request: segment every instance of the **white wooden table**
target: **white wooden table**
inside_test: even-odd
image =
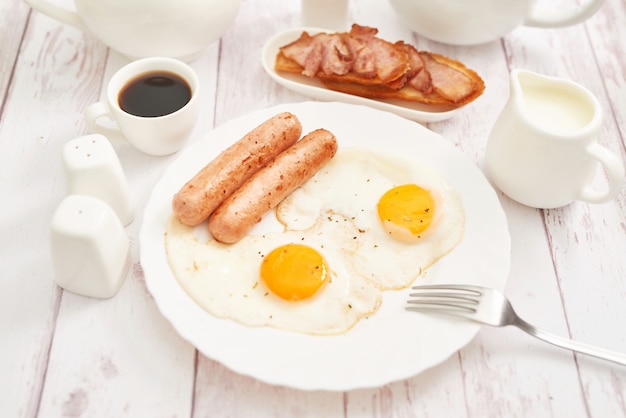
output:
[[[160,175],[176,156],[149,157],[125,145],[115,146],[133,192],[138,216],[128,228],[134,262],[121,290],[113,299],[102,301],[65,292],[55,285],[48,242],[51,215],[67,191],[60,155],[64,142],[87,133],[83,117],[84,108],[100,98],[103,84],[126,60],[90,36],[31,10],[21,0],[1,0],[0,9],[0,417],[196,417],[206,416],[319,417],[626,417],[626,368],[549,346],[513,328],[482,328],[474,340],[445,362],[417,376],[378,388],[344,392],[307,392],[271,386],[234,373],[200,353],[180,337],[157,308],[146,287],[138,257],[141,210]],[[512,263],[505,291],[528,321],[555,333],[626,353],[626,188],[615,201],[601,205],[575,203],[560,209],[541,211],[525,207],[499,195],[508,219],[512,243]],[[420,48],[439,52],[462,61],[482,75],[488,87],[482,97],[451,119],[426,126],[458,147],[481,167],[487,134],[508,97],[508,72],[515,67],[571,79],[584,85],[598,97],[606,113],[601,142],[626,160],[626,2],[611,0],[587,23],[559,30],[519,28],[501,40],[474,47],[454,47],[427,41],[403,27],[385,0],[353,0],[350,11],[351,20],[379,28],[382,38],[410,40]],[[234,25],[201,57],[192,64],[202,81],[202,117],[188,145],[214,127],[250,111],[282,103],[308,100],[272,82],[259,65],[260,48],[273,33],[300,25],[298,0],[244,0]]]

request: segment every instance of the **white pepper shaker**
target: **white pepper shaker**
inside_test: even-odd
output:
[[[51,225],[51,251],[56,283],[66,290],[80,295],[98,298],[109,298],[115,295],[120,288],[129,270],[131,259],[129,239],[118,217],[108,205],[98,198],[85,195],[69,195],[60,204],[54,213]]]
[[[342,32],[348,30],[348,0],[301,0],[301,20],[302,26],[325,29]]]
[[[124,226],[130,224],[134,217],[134,213],[131,201],[129,187],[120,162],[115,151],[107,138],[100,134],[92,134],[76,138],[67,142],[63,149],[63,159],[69,194],[89,195],[101,199],[110,206],[117,215]]]

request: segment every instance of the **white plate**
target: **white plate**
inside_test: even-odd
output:
[[[312,98],[325,101],[339,101],[354,104],[365,105],[377,109],[391,112],[412,120],[422,123],[436,122],[448,119],[456,114],[462,107],[451,110],[441,111],[428,111],[423,104],[388,100],[375,100],[335,91],[326,88],[318,80],[295,74],[278,74],[274,69],[275,59],[280,47],[298,39],[304,30],[313,35],[326,30],[315,28],[295,28],[277,34],[266,42],[262,50],[261,60],[263,67],[272,79],[289,89]]]
[[[480,328],[474,323],[404,311],[409,289],[385,292],[380,310],[370,318],[361,321],[346,334],[335,336],[312,336],[261,327],[255,328],[214,317],[202,309],[185,292],[170,272],[164,249],[164,233],[166,221],[171,214],[171,199],[181,186],[219,152],[265,120],[282,111],[292,112],[301,120],[304,134],[322,127],[336,134],[340,147],[359,146],[397,152],[433,166],[460,192],[466,213],[465,238],[453,251],[428,270],[421,282],[440,283],[449,282],[478,284],[502,289],[508,272],[510,240],[505,216],[494,191],[476,165],[441,137],[421,126],[398,116],[366,107],[341,103],[306,102],[282,105],[257,111],[228,122],[210,132],[202,139],[192,144],[172,163],[154,189],[146,207],[140,236],[141,260],[147,285],[161,311],[179,333],[205,355],[240,373],[269,383],[309,390],[346,390],[377,386],[413,376],[443,361],[469,342]],[[260,224],[270,228],[276,217],[269,213]]]

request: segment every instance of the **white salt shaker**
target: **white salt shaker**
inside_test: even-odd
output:
[[[316,28],[327,29],[335,31],[344,31],[348,30],[348,0],[301,0],[301,21],[303,26]]]
[[[107,138],[100,134],[92,134],[76,138],[66,143],[63,149],[63,160],[69,192],[71,194],[89,195],[100,199],[109,205],[117,215],[123,225],[128,225],[134,219],[134,213],[131,201],[129,187],[120,162],[115,151]]]
[[[69,195],[60,204],[54,213],[51,225],[51,251],[56,283],[66,290],[80,295],[98,298],[109,298],[115,295],[120,288],[129,269],[131,259],[129,239],[118,217],[108,205],[101,200],[88,195]]]

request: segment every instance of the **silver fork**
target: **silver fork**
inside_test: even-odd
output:
[[[472,285],[424,285],[411,287],[415,292],[409,295],[407,310],[423,312],[434,312],[463,317],[477,322],[499,327],[513,325],[533,336],[557,346],[620,364],[626,366],[626,354],[619,353],[568,339],[541,331],[519,317],[506,297],[500,292],[496,290]]]

